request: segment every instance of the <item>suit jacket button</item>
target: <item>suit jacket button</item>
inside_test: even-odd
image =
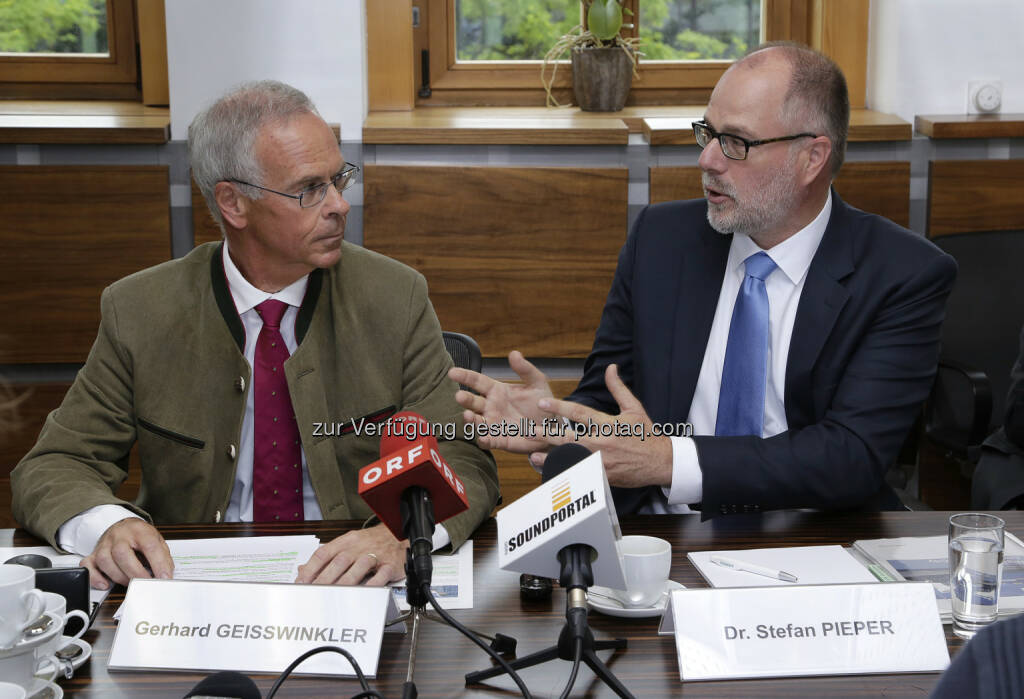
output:
[[[227,447],[226,452],[229,460],[234,461],[237,455],[237,450],[235,445],[232,444]]]
[[[235,380],[234,384],[236,388],[239,392],[244,392],[246,384],[244,377],[240,376]]]

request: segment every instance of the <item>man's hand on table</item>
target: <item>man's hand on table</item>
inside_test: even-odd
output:
[[[89,570],[91,588],[108,589],[111,582],[125,586],[133,578],[172,578],[174,564],[167,545],[161,534],[151,525],[144,520],[133,517],[119,521],[104,532],[92,553],[81,560],[81,565]]]
[[[381,586],[404,577],[405,552],[408,542],[399,542],[383,524],[371,528],[347,532],[319,548],[306,564],[300,566],[296,583],[356,585],[362,583],[372,586]]]

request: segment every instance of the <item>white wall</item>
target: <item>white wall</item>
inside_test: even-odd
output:
[[[867,108],[898,115],[912,123],[916,114],[962,114],[966,112],[968,80],[999,78],[1003,84],[1003,112],[1024,112],[1024,57],[1018,45],[1024,35],[1024,2],[1020,0],[871,0],[871,7],[867,89]]]
[[[166,0],[166,14],[169,88],[172,140],[185,140],[190,119],[203,107],[233,85],[247,80],[278,79],[308,93],[327,122],[341,124],[342,141],[359,141],[366,111],[365,20],[363,0],[303,0],[299,2],[280,0]]]

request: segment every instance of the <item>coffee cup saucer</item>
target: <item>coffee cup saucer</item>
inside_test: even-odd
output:
[[[81,652],[71,661],[72,669],[76,670],[88,660],[92,652],[92,645],[82,639],[66,636],[62,636],[57,648],[62,649],[71,646],[77,646]],[[52,670],[52,663],[46,662],[47,663],[37,669],[37,675],[46,675]]]
[[[32,683],[26,690],[26,695],[27,699],[62,699],[64,695],[63,689],[55,682],[47,681],[40,678],[35,678]]]
[[[604,597],[589,596],[587,602],[591,609],[606,615],[627,618],[637,618],[660,617],[666,608],[669,594],[675,590],[685,589],[684,585],[668,579],[664,592],[653,606],[631,608],[622,606],[605,597],[614,597],[614,591],[610,588],[594,585],[589,589]]]

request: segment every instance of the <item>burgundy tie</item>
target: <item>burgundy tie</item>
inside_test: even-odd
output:
[[[303,512],[300,438],[285,376],[284,363],[290,355],[279,329],[281,319],[288,306],[282,301],[268,300],[255,307],[264,322],[256,343],[254,366],[254,449],[253,472],[253,520],[257,522],[303,520]]]

